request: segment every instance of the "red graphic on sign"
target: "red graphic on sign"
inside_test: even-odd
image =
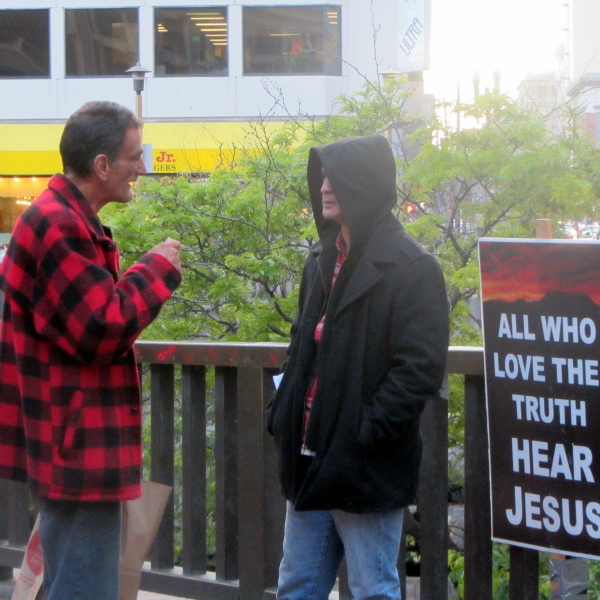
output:
[[[481,259],[481,274],[483,293],[486,300],[497,300],[512,302],[519,300],[534,301],[541,300],[547,293],[559,290],[575,294],[587,294],[595,303],[600,304],[600,289],[598,285],[600,278],[600,265],[596,261],[596,254],[587,251],[585,243],[566,244],[562,243],[546,243],[543,247],[535,243],[497,243],[485,241],[488,249]]]

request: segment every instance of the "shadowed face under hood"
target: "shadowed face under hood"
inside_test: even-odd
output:
[[[333,240],[339,231],[339,224],[323,218],[321,188],[323,180],[323,171],[327,176],[350,229],[351,247],[359,246],[366,241],[377,224],[390,214],[397,201],[395,161],[389,144],[383,136],[352,137],[310,149],[307,170],[309,189],[314,217],[321,241],[325,244]]]

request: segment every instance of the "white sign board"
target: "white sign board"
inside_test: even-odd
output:
[[[400,73],[422,72],[430,67],[429,47],[430,41],[430,0],[398,0],[398,64]]]

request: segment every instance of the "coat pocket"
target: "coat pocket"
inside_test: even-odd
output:
[[[75,390],[69,403],[64,409],[62,437],[59,444],[59,455],[64,458],[67,453],[73,448],[76,434],[81,425],[81,414],[83,402],[83,391],[79,390]]]
[[[372,448],[374,443],[373,431],[369,412],[369,408],[366,404],[361,407],[359,418],[358,439],[363,448],[366,449]]]

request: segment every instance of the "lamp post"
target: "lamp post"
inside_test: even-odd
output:
[[[132,74],[134,91],[136,95],[135,112],[138,119],[142,122],[142,98],[141,93],[144,89],[145,79],[145,74],[151,71],[141,66],[139,62],[137,64],[125,72]]]
[[[142,134],[143,128],[142,105],[142,96],[141,94],[144,89],[145,79],[145,75],[151,71],[141,66],[139,62],[136,65],[126,71],[132,75],[134,91],[136,95],[135,110],[136,116],[140,123],[140,134]],[[152,144],[143,144],[144,152],[143,158],[148,172],[151,172],[152,168]]]

